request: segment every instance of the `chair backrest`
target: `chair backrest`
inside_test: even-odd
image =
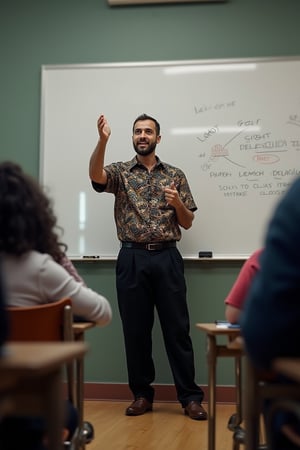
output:
[[[8,336],[8,341],[54,341],[73,340],[72,323],[73,320],[72,315],[71,300],[67,298],[51,303],[27,307],[7,307],[9,331]]]
[[[8,341],[28,341],[32,342],[37,341],[41,342],[66,341],[72,341],[74,337],[72,325],[73,325],[73,316],[70,298],[66,298],[55,302],[28,307],[14,307],[10,306],[6,307],[8,318]],[[75,371],[74,360],[66,364],[67,386],[67,395],[71,403],[75,405],[76,393]]]

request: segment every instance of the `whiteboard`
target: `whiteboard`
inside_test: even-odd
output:
[[[267,224],[275,206],[294,178],[299,175],[300,137],[300,59],[296,58],[254,59],[67,65],[42,65],[41,97],[40,180],[53,200],[58,222],[64,230],[63,240],[67,243],[69,256],[95,255],[115,257],[119,248],[113,216],[114,195],[105,193],[99,194],[92,189],[88,174],[89,159],[98,139],[96,121],[101,112],[105,114],[111,126],[112,133],[106,152],[106,163],[130,160],[135,154],[132,145],[132,123],[137,116],[144,112],[155,117],[160,122],[162,139],[157,148],[157,154],[164,161],[181,168],[186,174],[198,209],[191,230],[183,230],[179,247],[184,257],[197,257],[199,251],[212,251],[214,256],[229,258],[240,255],[247,255],[262,245]]]

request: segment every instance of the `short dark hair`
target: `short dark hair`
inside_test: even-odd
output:
[[[153,121],[155,125],[157,135],[159,136],[160,134],[160,125],[156,119],[144,113],[140,115],[135,119],[135,120],[133,124],[133,132],[136,122],[140,121],[149,120]]]

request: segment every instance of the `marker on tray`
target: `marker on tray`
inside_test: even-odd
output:
[[[85,255],[81,258],[86,259],[98,259],[101,257],[98,255]]]

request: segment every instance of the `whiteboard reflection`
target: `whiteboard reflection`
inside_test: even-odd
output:
[[[173,135],[196,135],[200,133],[206,133],[208,129],[213,128],[213,126],[209,126],[205,127],[189,127],[173,128],[170,130],[170,134]],[[218,126],[218,131],[221,133],[234,133],[239,132],[241,131],[241,127],[237,126]],[[259,126],[248,126],[247,128],[247,132],[257,132],[261,131],[261,127]]]
[[[84,192],[80,192],[79,195],[79,228],[80,230],[84,230],[86,225],[86,193]]]
[[[177,75],[197,73],[217,72],[250,71],[256,70],[258,64],[254,63],[248,63],[236,64],[238,63],[230,64],[208,64],[207,65],[203,64],[204,65],[180,65],[171,67],[167,67],[162,70],[165,75]]]
[[[85,242],[85,233],[84,233],[86,226],[86,193],[84,192],[79,192],[79,231],[81,232],[79,238],[79,251],[80,255],[85,254],[86,247]]]

